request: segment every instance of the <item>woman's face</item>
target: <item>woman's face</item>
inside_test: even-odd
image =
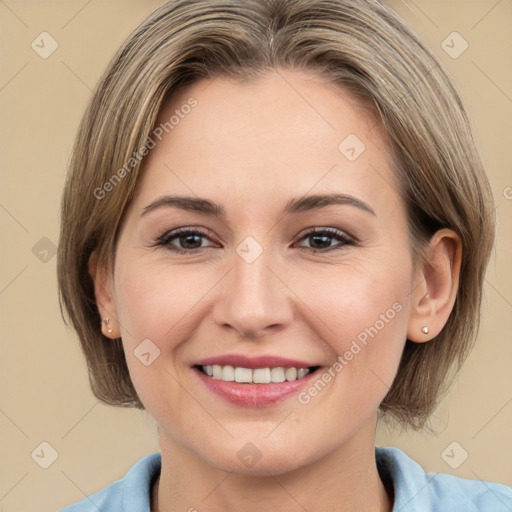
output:
[[[350,95],[310,73],[270,72],[254,82],[238,83],[221,78],[198,82],[186,90],[161,112],[159,123],[169,122],[146,159],[136,194],[125,215],[120,235],[111,290],[130,374],[141,401],[160,426],[160,441],[224,470],[242,473],[283,473],[349,447],[373,446],[376,412],[394,378],[407,334],[412,291],[416,281],[409,241],[405,205],[399,196],[380,126]]]

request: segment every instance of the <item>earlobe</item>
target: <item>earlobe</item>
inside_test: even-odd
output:
[[[89,263],[88,267],[89,273],[93,282],[96,302],[101,319],[102,319],[100,328],[104,336],[115,339],[120,337],[120,331],[117,319],[117,313],[114,300],[112,295],[111,288],[107,266],[99,262],[97,252],[93,251],[89,259]]]
[[[435,233],[430,241],[426,251],[427,260],[417,273],[416,286],[412,293],[412,298],[407,337],[411,341],[419,343],[425,342],[434,338],[439,334],[446,323],[454,306],[458,290],[462,252],[461,240],[455,232],[449,229],[442,229]]]

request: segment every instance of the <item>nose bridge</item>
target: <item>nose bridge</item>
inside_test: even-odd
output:
[[[277,260],[270,249],[266,249],[249,237],[239,245],[233,255],[233,270],[225,285],[225,289],[217,309],[216,321],[223,325],[229,325],[238,331],[241,335],[251,337],[259,337],[267,333],[269,327],[275,329],[291,320],[291,307],[287,297],[286,288],[272,269],[277,266]]]

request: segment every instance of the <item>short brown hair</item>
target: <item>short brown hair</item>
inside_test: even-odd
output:
[[[113,58],[92,96],[78,131],[62,201],[60,242],[58,252],[58,277],[61,303],[78,335],[87,360],[92,390],[96,397],[107,404],[143,408],[130,379],[121,340],[110,341],[102,335],[93,284],[88,272],[88,261],[93,250],[112,271],[119,225],[134,192],[142,160],[135,158],[127,169],[126,164],[144,148],[162,106],[178,92],[198,79],[226,76],[247,80],[271,69],[312,70],[356,94],[379,114],[394,157],[396,173],[408,214],[412,248],[417,256],[435,231],[443,227],[456,231],[462,242],[462,262],[459,287],[453,311],[441,333],[430,342],[419,344],[407,340],[396,378],[381,405],[381,411],[416,429],[421,427],[432,412],[452,373],[461,366],[475,339],[478,328],[484,274],[494,240],[494,209],[490,186],[475,145],[467,112],[449,77],[433,54],[392,10],[375,0],[173,0],[154,12],[129,37]],[[122,183],[111,182],[107,197],[103,197],[102,186],[124,167]]]

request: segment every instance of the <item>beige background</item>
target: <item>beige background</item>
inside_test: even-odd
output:
[[[163,2],[155,0],[119,1],[0,1],[1,68],[0,73],[0,130],[1,152],[0,218],[2,237],[0,284],[1,331],[0,412],[1,446],[0,511],[55,511],[96,491],[124,475],[127,469],[143,455],[158,450],[154,421],[144,413],[99,405],[89,390],[85,363],[73,332],[64,327],[58,307],[53,249],[58,240],[58,210],[62,186],[75,131],[92,89],[114,51],[143,18]],[[511,116],[512,112],[512,3],[508,1],[454,1],[394,0],[389,2],[434,49],[456,80],[473,117],[477,136],[491,176],[499,220],[497,249],[487,275],[483,324],[478,344],[454,386],[431,421],[437,435],[399,433],[380,428],[377,443],[401,447],[428,470],[512,484],[512,270],[512,136]],[[455,60],[440,45],[455,30],[470,44],[467,50]],[[45,30],[58,42],[58,49],[45,60],[30,45]],[[45,440],[59,455],[47,470],[38,465],[44,458],[31,455]],[[452,442],[457,442],[451,459],[457,461],[466,450],[469,458],[454,470],[441,455]]]

